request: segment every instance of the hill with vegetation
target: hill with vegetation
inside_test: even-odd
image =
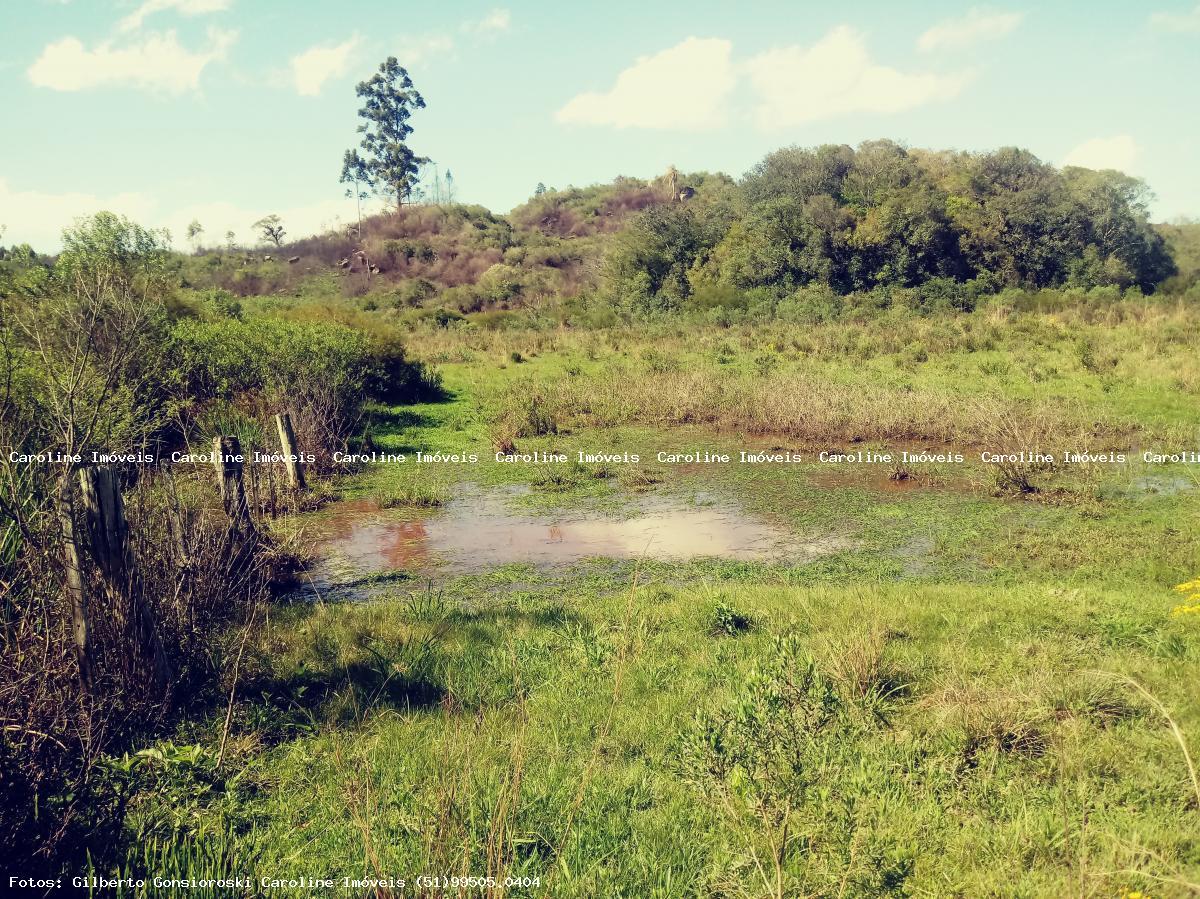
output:
[[[606,185],[539,191],[505,216],[464,203],[408,204],[337,231],[257,246],[198,249],[175,260],[182,302],[225,304],[247,296],[341,302],[407,327],[431,320],[442,326],[464,318],[492,328],[516,314],[584,324],[692,311],[716,320],[825,320],[891,308],[970,310],[986,297],[1046,290],[1186,293],[1197,283],[1200,260],[1195,224],[1151,225],[1146,184],[1118,172],[1054,167],[1015,147],[980,153],[908,149],[887,139],[849,145],[775,150],[739,179],[712,173],[667,173],[654,179],[618,178]],[[0,263],[9,272],[40,264],[32,249],[13,247]]]
[[[336,274],[339,294],[369,297],[372,304],[409,318],[436,307],[461,315],[501,310],[544,309],[565,298],[585,298],[623,316],[696,309],[754,310],[754,315],[829,315],[846,306],[883,308],[896,304],[970,309],[981,298],[1006,290],[1073,289],[1188,289],[1195,278],[1183,226],[1152,226],[1147,217],[1148,189],[1140,180],[1115,172],[1053,167],[1014,147],[987,153],[911,150],[882,139],[851,147],[786,148],[771,153],[738,181],[724,174],[670,172],[653,180],[618,178],[609,185],[541,191],[505,216],[464,205],[417,205],[369,218],[356,227],[284,245],[270,262],[212,250],[186,268],[189,281],[245,295],[294,291],[308,276]]]

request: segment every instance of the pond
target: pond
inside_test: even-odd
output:
[[[325,562],[367,573],[399,569],[459,573],[477,571],[515,562],[545,567],[562,566],[590,558],[684,560],[707,557],[741,560],[794,562],[811,560],[847,549],[850,541],[839,537],[803,538],[779,521],[746,512],[730,499],[707,493],[636,495],[617,510],[573,508],[569,510],[535,511],[519,507],[520,490],[489,490],[473,484],[462,484],[457,495],[441,509],[426,514],[402,510],[382,511],[367,501],[341,502],[329,507],[317,539],[317,553]]]

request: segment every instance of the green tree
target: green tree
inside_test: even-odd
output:
[[[388,57],[370,79],[359,83],[355,94],[364,101],[357,114],[364,120],[357,130],[362,136],[358,150],[349,150],[343,157],[342,183],[363,183],[379,195],[393,199],[398,210],[414,192],[421,164],[429,162],[429,158],[417,156],[406,142],[413,129],[409,122],[413,110],[426,107],[424,99],[414,87],[411,78],[395,57]]]
[[[88,607],[89,584],[81,577],[76,529],[74,454],[95,450],[125,452],[152,447],[160,438],[171,416],[169,315],[165,303],[176,284],[165,232],[148,230],[110,212],[100,212],[63,232],[63,247],[49,276],[40,282],[38,292],[19,295],[11,305],[0,296],[0,346],[7,361],[17,352],[20,396],[12,403],[7,395],[0,406],[0,442],[41,451],[53,448],[65,454],[59,462],[31,471],[20,488],[32,500],[44,498],[40,512],[56,522],[53,539],[60,549],[72,635],[82,684],[90,690],[95,656],[91,622],[106,619],[120,640],[122,657],[154,659],[156,696],[164,696],[172,671],[162,651],[154,607],[129,586],[106,588],[107,603]],[[18,497],[10,472],[6,471],[5,497]],[[2,516],[17,521],[16,509],[0,501]]]
[[[38,280],[34,289],[15,296],[2,315],[24,348],[36,387],[36,427],[18,435],[20,444],[36,448],[53,447],[69,454],[95,448],[118,451],[145,448],[165,424],[169,413],[169,314],[166,304],[177,282],[164,232],[149,230],[111,212],[99,212],[63,232],[63,248],[47,277]],[[53,473],[64,490],[73,472],[69,465]]]
[[[272,242],[277,248],[281,246],[285,231],[280,218],[277,214],[271,214],[261,219],[254,223],[253,227],[259,230],[264,240]]]
[[[56,284],[73,296],[95,302],[136,297],[143,299],[150,297],[160,298],[166,293],[169,281],[170,254],[168,249],[169,239],[166,232],[146,229],[127,219],[110,212],[99,212],[63,232],[63,249],[56,260],[54,271]]]
[[[1100,277],[1092,280],[1099,284],[1113,284],[1123,287],[1136,284],[1144,290],[1149,290],[1178,271],[1164,237],[1149,225],[1149,203],[1153,196],[1144,181],[1114,170],[1096,171],[1068,166],[1062,174],[1078,223],[1079,239],[1102,260]],[[1095,286],[1080,282],[1078,286]]]
[[[743,188],[752,204],[787,196],[803,201],[818,194],[827,194],[840,199],[842,195],[842,185],[854,162],[854,149],[844,145],[825,145],[812,149],[789,147],[772,152],[751,170],[743,180]]]
[[[194,248],[198,249],[200,239],[204,231],[203,227],[197,219],[193,219],[188,225],[186,231],[187,240],[192,243]]]
[[[918,183],[891,191],[876,208],[869,209],[857,223],[850,242],[855,251],[850,272],[852,285],[860,289],[868,289],[881,285],[912,287],[938,277],[966,278],[971,272],[962,257],[957,235],[945,211],[946,199],[943,193],[928,183]]]
[[[637,312],[665,311],[679,308],[691,292],[688,271],[706,247],[703,231],[696,217],[689,209],[664,205],[651,207],[634,219],[630,226],[615,236],[606,253],[603,268],[608,290],[617,302]]]
[[[50,278],[50,260],[38,256],[28,244],[20,244],[6,248],[0,247],[0,319],[4,318],[4,302],[6,298],[34,297],[43,293]]]
[[[773,286],[781,290],[791,289],[797,282],[801,265],[799,255],[804,245],[804,219],[802,205],[793,198],[781,197],[756,207],[744,218],[735,222],[709,255],[706,264],[691,276],[698,286],[705,283],[717,284],[742,290],[760,286]]]
[[[878,206],[896,191],[911,183],[919,174],[914,164],[903,147],[889,140],[865,141],[855,151],[852,164],[841,186],[843,200],[850,206],[864,210]]]
[[[343,157],[343,165],[339,182],[347,185],[345,195],[356,200],[356,207],[358,226],[361,233],[362,215],[362,201],[368,198],[368,192],[364,189],[370,185],[371,179],[366,162],[356,150],[346,150]]]

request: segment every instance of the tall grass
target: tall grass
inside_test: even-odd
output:
[[[919,441],[1008,446],[1029,435],[1060,450],[1129,443],[1136,437],[1177,442],[1194,438],[1200,394],[1200,367],[1190,334],[1200,327],[1200,312],[1187,304],[1124,302],[1107,307],[1021,313],[995,308],[968,315],[923,317],[905,314],[803,327],[776,322],[754,327],[704,328],[666,321],[640,328],[577,332],[530,330],[444,332],[414,337],[417,353],[457,365],[492,406],[497,445],[514,445],[521,434],[546,433],[526,423],[535,397],[539,415],[562,427],[661,426],[696,424],[823,443],[869,440]],[[531,360],[501,377],[471,377],[488,364],[499,365],[514,352]]]
[[[18,493],[24,498],[6,539],[10,546],[4,577],[3,651],[0,657],[0,789],[4,790],[0,831],[12,857],[53,870],[60,855],[74,856],[120,822],[121,804],[94,768],[105,752],[163,724],[172,709],[186,705],[209,689],[224,667],[223,647],[226,628],[252,607],[265,601],[269,584],[293,563],[286,546],[267,540],[251,541],[231,527],[218,505],[206,470],[201,481],[148,468],[128,474],[124,482],[128,543],[124,582],[114,585],[85,550],[80,555],[80,573],[89,627],[86,679],[73,641],[70,593],[63,574],[62,534],[40,483],[24,483],[12,467],[0,469],[0,487],[9,499]],[[130,625],[138,608],[146,610],[157,646],[163,647],[173,674],[163,693],[152,688],[139,632]],[[75,534],[85,533],[83,520],[75,521]]]

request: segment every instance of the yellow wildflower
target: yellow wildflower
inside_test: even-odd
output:
[[[1200,577],[1192,580],[1176,585],[1175,590],[1181,593],[1195,593],[1200,594]]]
[[[1184,602],[1174,606],[1171,611],[1171,617],[1180,617],[1192,615],[1200,615],[1200,576],[1189,581],[1176,585],[1174,589],[1180,593],[1185,594]]]

